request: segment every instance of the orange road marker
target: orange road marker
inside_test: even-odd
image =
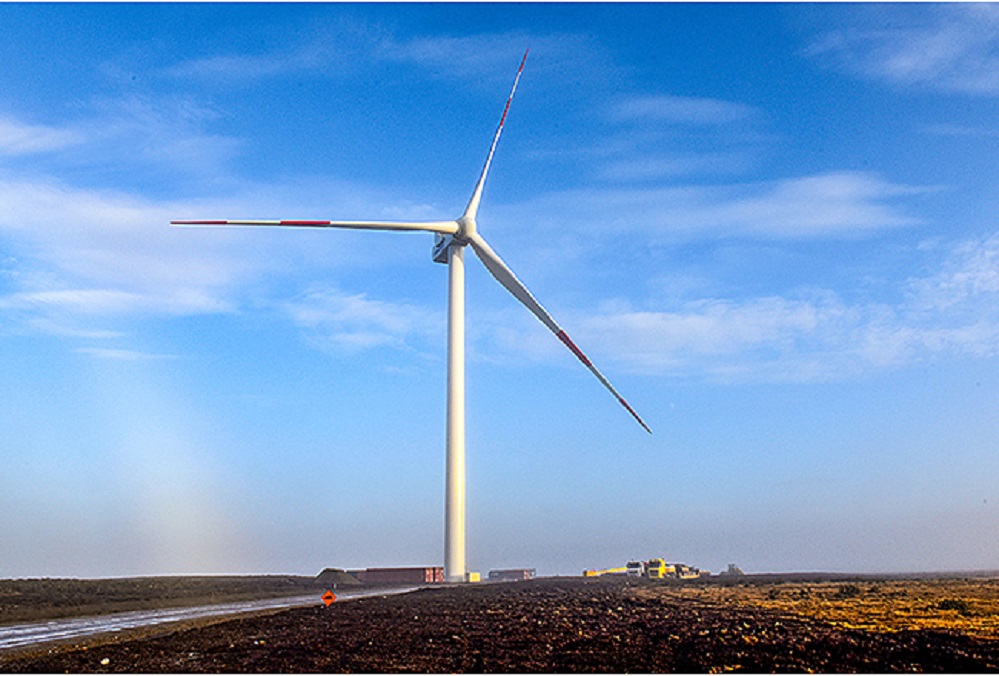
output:
[[[322,597],[322,599],[326,606],[328,607],[335,601],[337,597],[331,590],[327,590]]]

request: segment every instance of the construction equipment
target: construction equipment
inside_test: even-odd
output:
[[[660,579],[668,577],[675,577],[676,573],[676,566],[672,564],[667,564],[663,558],[655,558],[648,561],[645,566],[646,572],[646,576],[651,579]]]
[[[676,564],[675,569],[675,575],[680,579],[695,579],[701,577],[701,572],[698,568],[691,567],[685,564]]]
[[[703,576],[700,570],[682,563],[667,563],[664,558],[654,558],[647,561],[631,561],[624,567],[618,567],[599,570],[583,570],[583,577],[594,577],[607,574],[617,574],[624,573],[629,577],[643,577],[651,579],[693,579]]]
[[[625,567],[615,567],[617,568],[612,568],[596,570],[583,570],[583,577],[594,577],[609,574],[613,574],[626,573],[628,569]]]

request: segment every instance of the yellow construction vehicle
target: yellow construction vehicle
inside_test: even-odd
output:
[[[607,574],[626,573],[627,571],[627,567],[615,567],[617,568],[612,568],[597,570],[583,570],[583,577],[593,577]]]
[[[672,564],[667,564],[663,558],[656,558],[648,561],[645,566],[646,576],[652,579],[659,579],[676,576],[676,566]]]
[[[676,564],[676,574],[679,579],[695,579],[701,577],[701,572],[698,568],[691,567],[685,564]]]
[[[609,574],[626,574],[630,577],[644,577],[652,579],[693,579],[701,576],[700,570],[681,563],[667,563],[664,558],[653,558],[646,562],[638,561],[631,561],[626,566],[595,570],[583,570],[583,577],[594,577]]]

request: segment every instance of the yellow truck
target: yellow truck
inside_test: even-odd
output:
[[[583,570],[583,577],[593,577],[608,574],[626,573],[627,569],[626,567],[618,567],[614,568],[594,570]]]
[[[648,561],[645,565],[646,577],[653,579],[659,579],[676,576],[676,566],[672,564],[667,564],[663,558],[655,558]]]
[[[596,570],[583,570],[583,577],[593,577],[608,574],[619,574],[624,573],[631,577],[645,577],[651,579],[694,579],[701,576],[700,570],[681,563],[667,563],[664,558],[654,558],[647,561],[631,561],[624,567],[619,567]]]

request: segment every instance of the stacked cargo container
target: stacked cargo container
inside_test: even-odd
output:
[[[444,583],[443,567],[437,566],[435,567],[408,567],[386,568],[369,568],[362,570],[349,571],[355,578],[366,584],[401,584]]]

